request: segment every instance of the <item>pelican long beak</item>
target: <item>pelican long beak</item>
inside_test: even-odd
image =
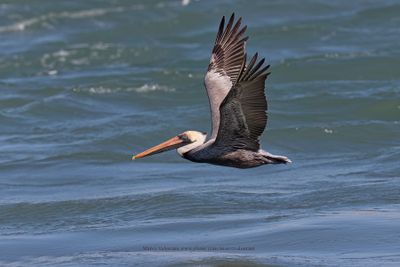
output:
[[[178,148],[184,145],[186,145],[186,142],[177,136],[174,137],[158,145],[148,149],[132,157],[132,160],[145,157],[151,155],[167,151],[173,149]]]

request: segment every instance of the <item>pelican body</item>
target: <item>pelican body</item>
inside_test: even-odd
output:
[[[211,109],[212,129],[211,135],[208,139],[206,133],[192,130],[186,131],[158,145],[136,155],[131,159],[136,159],[170,150],[177,149],[178,154],[188,160],[199,163],[207,163],[239,168],[249,168],[267,164],[291,163],[287,157],[270,154],[260,148],[260,136],[264,132],[267,121],[267,102],[265,94],[265,82],[268,75],[269,65],[264,66],[265,59],[257,60],[259,53],[255,54],[247,64],[245,46],[248,37],[244,37],[247,26],[241,27],[241,17],[236,22],[233,13],[225,28],[225,17],[222,18],[212,52],[211,58],[204,81]]]

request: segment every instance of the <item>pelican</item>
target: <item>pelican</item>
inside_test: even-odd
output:
[[[241,17],[235,23],[235,15],[232,14],[225,28],[225,16],[221,20],[204,82],[209,101],[211,111],[212,127],[211,135],[207,140],[207,133],[191,130],[186,131],[160,144],[136,155],[131,159],[137,159],[174,149],[177,149],[178,154],[182,157],[193,162],[204,163],[240,168],[248,168],[260,166],[266,164],[278,164],[291,162],[287,157],[272,154],[260,148],[260,137],[266,127],[267,119],[267,102],[265,94],[265,83],[270,65],[265,65],[265,59],[258,60],[258,52],[253,56],[247,64],[245,46],[248,37],[244,37],[247,26],[241,27]]]

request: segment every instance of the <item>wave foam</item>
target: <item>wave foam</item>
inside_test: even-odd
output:
[[[175,92],[175,88],[169,88],[169,87],[156,84],[150,84],[152,85],[146,84],[143,85],[143,86],[136,88],[134,88],[134,92],[135,91],[139,93],[144,93],[157,91],[170,92]]]
[[[126,88],[115,87],[117,88],[102,87],[104,86],[85,88],[74,88],[73,91],[76,92],[88,92],[92,94],[110,94],[120,92],[129,92],[146,93],[159,91],[162,92],[176,92],[175,88],[172,88],[165,86],[157,84],[144,84],[145,85],[143,85],[139,87],[130,88],[132,87]]]

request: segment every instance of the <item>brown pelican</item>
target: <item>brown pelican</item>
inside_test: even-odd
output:
[[[246,63],[245,44],[248,38],[243,36],[248,26],[241,27],[241,17],[234,23],[234,14],[232,14],[225,28],[225,17],[222,18],[212,52],[211,58],[204,81],[210,104],[212,124],[212,132],[208,141],[206,133],[195,131],[186,131],[158,145],[136,155],[131,159],[136,159],[173,149],[177,149],[180,156],[193,162],[206,163],[241,168],[248,168],[268,164],[288,163],[292,162],[286,157],[270,154],[260,148],[260,137],[266,127],[267,119],[267,103],[264,91],[265,81],[269,74],[268,69],[269,65],[264,66],[265,58],[257,61],[258,53],[252,57],[248,64]]]

